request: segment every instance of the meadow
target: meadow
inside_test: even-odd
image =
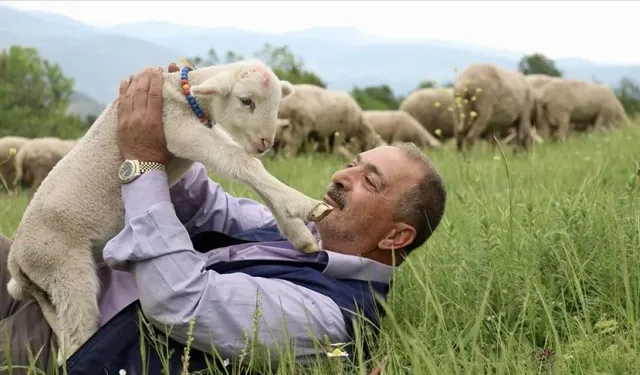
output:
[[[449,192],[445,218],[424,248],[416,250],[397,272],[380,340],[375,343],[373,362],[385,361],[384,374],[623,374],[640,373],[640,356],[637,347],[640,336],[640,212],[637,163],[640,158],[640,127],[635,125],[620,131],[573,136],[563,144],[551,143],[536,144],[532,152],[515,154],[507,146],[501,150],[480,142],[471,162],[465,162],[452,145],[429,152],[444,178]],[[266,161],[267,168],[281,180],[312,196],[321,197],[334,172],[346,162],[336,157],[311,153],[294,159],[278,158]],[[10,196],[0,195],[0,233],[12,236],[27,204],[26,195]],[[350,365],[336,358],[327,358],[326,362],[303,373],[368,373],[373,363]],[[231,194],[259,199],[256,194],[240,185],[212,175]],[[290,363],[284,360],[279,373],[292,374]]]

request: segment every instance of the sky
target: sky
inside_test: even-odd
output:
[[[620,64],[640,64],[640,44],[637,29],[640,1],[403,1],[237,1],[233,2],[215,1],[178,2],[174,1],[3,1],[3,3],[18,9],[47,11],[64,15],[89,24],[102,26],[149,21],[161,21],[205,27],[234,27],[248,30],[272,32],[286,32],[321,26],[344,26],[353,27],[367,33],[401,39],[410,39],[459,41],[526,53],[541,52],[551,58],[579,57],[596,62]],[[192,7],[199,9],[196,13],[187,11]]]

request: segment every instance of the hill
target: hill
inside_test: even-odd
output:
[[[63,16],[37,12],[27,12],[0,6],[0,49],[15,44],[34,46],[45,57],[60,64],[64,72],[76,80],[76,90],[96,99],[99,103],[108,103],[116,97],[119,80],[146,66],[165,65],[184,56],[205,55],[208,48],[215,48],[220,55],[231,49],[247,57],[268,42],[274,45],[287,44],[296,55],[302,57],[308,68],[318,73],[328,84],[330,88],[349,90],[355,85],[389,84],[396,94],[405,94],[415,88],[420,81],[428,78],[442,82],[452,80],[454,65],[461,69],[474,62],[490,62],[506,68],[515,68],[523,53],[467,44],[436,41],[411,42],[394,40],[366,34],[354,29],[327,27],[280,34],[259,33],[231,28],[197,28],[160,22],[128,24],[105,28],[94,27]],[[581,58],[556,60],[557,65],[567,77],[588,80],[596,79],[616,87],[623,75],[640,81],[640,66],[595,64]]]
[[[67,112],[78,114],[82,119],[86,119],[87,115],[94,115],[98,116],[107,106],[98,102],[94,99],[78,91],[74,91],[71,97],[71,102]]]

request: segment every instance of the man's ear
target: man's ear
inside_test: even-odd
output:
[[[284,99],[289,96],[293,94],[295,90],[294,89],[293,85],[289,82],[284,80],[280,80],[281,87],[282,93],[282,97],[280,98]]]
[[[394,227],[387,236],[380,241],[378,245],[379,248],[385,250],[395,250],[400,249],[410,244],[414,239],[416,235],[416,230],[411,226],[407,224],[399,222],[400,223],[395,223]]]
[[[200,96],[214,96],[212,95],[226,96],[230,94],[233,86],[235,82],[235,76],[228,72],[224,72],[216,75],[206,80],[202,83],[198,85],[192,86],[190,90],[193,95]]]

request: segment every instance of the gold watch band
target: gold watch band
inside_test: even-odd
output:
[[[146,162],[142,161],[138,163],[140,168],[140,173],[143,173],[152,170],[159,170],[164,171],[166,167],[162,164],[157,162]]]

